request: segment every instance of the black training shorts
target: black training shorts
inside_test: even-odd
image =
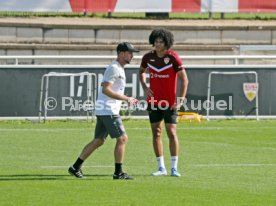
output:
[[[151,123],[156,123],[162,121],[164,118],[164,122],[167,123],[173,124],[177,124],[177,111],[170,108],[160,108],[156,106],[152,105],[148,105],[148,108],[147,108],[149,116],[150,122]]]

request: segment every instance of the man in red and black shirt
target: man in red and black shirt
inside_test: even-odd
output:
[[[157,29],[152,31],[149,37],[149,43],[153,45],[154,49],[143,56],[140,69],[140,81],[145,93],[147,97],[149,118],[150,120],[153,136],[153,145],[158,164],[158,171],[151,174],[155,176],[167,175],[167,171],[164,162],[162,136],[162,122],[164,119],[166,131],[169,139],[169,145],[172,163],[171,170],[171,175],[177,177],[181,176],[177,169],[179,148],[178,138],[176,132],[176,126],[177,110],[183,103],[187,91],[188,81],[187,75],[179,56],[174,51],[170,50],[174,40],[173,34],[169,31],[164,29]],[[178,101],[176,101],[177,76],[180,81],[180,93],[178,97]],[[147,88],[145,72],[149,72],[149,82],[150,86]]]

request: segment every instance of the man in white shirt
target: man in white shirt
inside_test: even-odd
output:
[[[126,101],[130,104],[135,104],[139,101],[133,97],[129,97],[124,94],[126,79],[124,68],[125,65],[130,63],[133,57],[133,52],[140,52],[132,46],[134,45],[127,42],[123,42],[117,45],[117,59],[112,62],[106,69],[104,74],[103,81],[101,85],[102,87],[98,95],[98,98],[96,102],[95,111],[97,119],[97,122],[95,130],[94,139],[85,146],[74,164],[68,168],[68,172],[78,178],[83,178],[81,167],[84,161],[99,147],[103,145],[108,135],[112,138],[116,138],[116,144],[114,152],[115,164],[115,171],[112,179],[124,179],[129,180],[134,179],[121,170],[124,157],[125,148],[128,138],[119,113],[122,101]]]

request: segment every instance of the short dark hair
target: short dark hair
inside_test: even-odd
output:
[[[149,37],[149,43],[153,45],[154,47],[154,44],[157,38],[161,38],[164,42],[166,47],[168,48],[166,49],[170,49],[172,46],[174,42],[174,38],[173,34],[169,31],[165,29],[161,29],[163,28],[159,29],[156,29],[152,31]]]

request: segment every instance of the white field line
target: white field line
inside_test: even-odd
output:
[[[189,164],[186,166],[195,167],[265,167],[267,166],[272,167],[276,166],[276,164]],[[115,166],[101,165],[97,165],[93,166],[82,166],[85,168],[112,168]],[[40,168],[45,169],[50,169],[63,168],[67,168],[70,166],[40,166]],[[129,167],[140,167],[138,166],[126,166]]]
[[[275,150],[276,150],[276,148],[268,147],[262,147],[262,149]]]
[[[97,165],[93,166],[82,166],[85,168],[112,168],[115,166],[101,165]],[[40,166],[40,168],[50,169],[53,168],[69,168],[69,166]]]
[[[92,128],[45,128],[47,129],[41,128],[0,128],[0,132],[18,131],[22,132],[27,131],[48,132],[65,131],[83,131],[90,130],[94,129],[94,127]],[[226,127],[195,127],[191,128],[185,127],[178,127],[177,130],[242,130],[251,130],[270,129],[275,129],[275,127],[273,126],[254,127],[230,127],[224,126]],[[130,128],[126,127],[126,130],[150,130],[150,128],[138,128],[140,127],[134,128]]]
[[[0,128],[0,132],[45,132],[53,132],[53,133],[57,132],[76,131],[86,131],[90,132],[94,129],[90,128],[49,128],[45,129],[37,128]],[[228,127],[208,127],[206,128],[203,127],[199,128],[176,128],[182,130],[188,130],[192,129],[197,130],[207,130],[222,129],[220,130],[231,129]],[[263,127],[254,128],[248,127],[232,127],[230,128],[236,130],[238,129],[255,130],[271,128],[276,128],[272,126],[265,126]],[[191,142],[194,143],[209,144],[225,146],[231,146],[231,144],[224,143],[206,142]],[[128,128],[125,130],[150,130],[150,128]],[[261,149],[276,150],[276,148],[270,147],[264,147]]]
[[[46,129],[36,128],[0,128],[0,132],[27,132],[31,131],[38,132],[52,132],[69,131],[88,131],[92,129],[88,128],[50,128]]]
[[[209,145],[208,144],[213,145],[224,146],[226,147],[231,146],[235,146],[232,144],[225,143],[215,142],[189,142],[192,144],[205,144]]]
[[[272,166],[276,166],[276,164],[191,164],[188,166],[197,167],[257,167]]]
[[[196,141],[198,142],[194,141],[196,142],[188,142],[191,144],[201,144],[214,145],[226,147],[233,146],[237,147],[238,145],[231,144],[227,143],[213,142],[208,142]],[[272,147],[258,147],[258,149],[269,150],[274,150],[275,152],[276,148]]]

